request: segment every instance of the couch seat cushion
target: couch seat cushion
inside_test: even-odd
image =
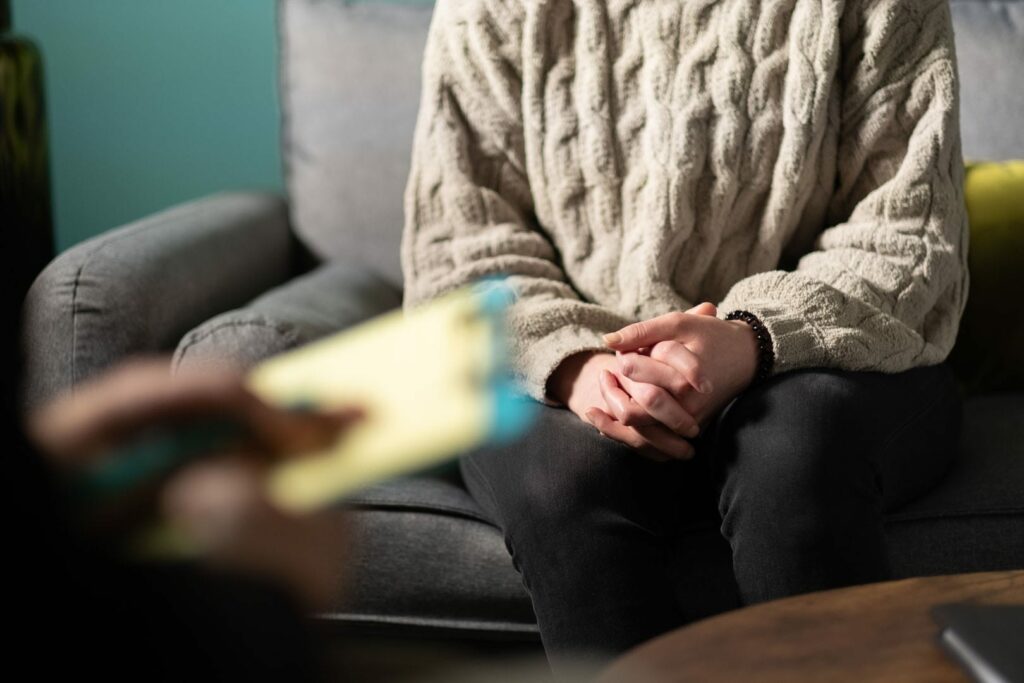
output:
[[[400,291],[362,265],[347,260],[328,263],[267,292],[243,307],[215,316],[187,333],[179,343],[172,361],[172,370],[193,369],[209,364],[228,362],[239,368],[247,369],[266,357],[306,344],[327,335],[354,325],[401,305]]]
[[[424,475],[406,477],[366,488],[349,499],[357,535],[353,547],[353,572],[347,597],[327,618],[360,628],[390,632],[413,631],[493,638],[534,639],[538,638],[528,595],[515,571],[499,530],[488,522],[463,485],[457,469],[452,465]],[[1021,567],[1024,561],[1024,394],[995,394],[967,399],[960,457],[945,480],[928,495],[886,516],[886,539],[896,577]],[[695,619],[738,606],[728,545],[712,523],[687,528],[672,555],[676,597]]]
[[[1003,393],[974,397],[966,401],[960,456],[942,482],[926,496],[889,515],[887,519],[887,541],[894,570],[900,576],[908,576],[1019,568],[1024,567],[1024,393]]]
[[[391,632],[416,631],[519,640],[537,640],[537,631],[530,601],[497,528],[486,522],[475,502],[462,485],[456,468],[451,467],[423,475],[401,478],[366,488],[348,499],[354,531],[349,588],[339,604],[326,618],[370,629]]]

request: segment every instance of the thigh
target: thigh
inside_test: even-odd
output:
[[[785,478],[811,485],[832,482],[858,486],[862,495],[877,496],[881,509],[894,509],[927,492],[943,477],[957,451],[962,415],[962,399],[952,370],[944,363],[895,373],[810,369],[791,371],[774,377],[739,396],[716,418],[712,430],[717,468],[763,479]]]
[[[544,646],[556,669],[565,655],[618,653],[682,624],[692,610],[684,612],[674,600],[668,536],[674,528],[680,503],[688,501],[687,490],[697,483],[686,475],[697,470],[691,462],[662,463],[647,459],[629,447],[603,436],[568,410],[544,406],[532,431],[517,443],[484,448],[463,457],[459,462],[469,491],[503,533],[504,542],[530,596]]]
[[[460,466],[467,488],[490,519],[508,533],[532,520],[548,520],[550,526],[561,522],[585,525],[589,519],[599,524],[602,510],[612,510],[659,536],[668,533],[678,518],[714,510],[711,478],[704,459],[699,457],[691,461],[657,462],[644,457],[630,447],[604,436],[566,409],[542,406],[535,425],[526,436],[508,444],[486,446],[460,458]]]

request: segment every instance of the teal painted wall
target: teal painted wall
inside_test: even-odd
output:
[[[177,203],[224,189],[254,188],[280,190],[283,184],[280,161],[274,0],[13,0],[15,32],[35,38],[43,50],[46,69],[52,167],[58,248],[62,249],[91,236]]]

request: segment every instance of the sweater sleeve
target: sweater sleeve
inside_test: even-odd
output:
[[[536,219],[526,166],[521,103],[521,19],[510,4],[494,0],[437,0],[429,28],[422,69],[422,89],[413,142],[410,173],[405,190],[402,262],[405,290],[404,309],[410,309],[445,292],[489,275],[505,275],[516,296],[509,310],[508,323],[513,371],[526,392],[539,401],[554,403],[545,393],[547,379],[564,358],[581,351],[606,349],[600,336],[632,322],[601,306],[582,301],[559,264],[556,249]]]
[[[895,372],[943,361],[953,347],[968,291],[967,252],[968,229],[963,194],[963,174],[958,115],[958,83],[951,21],[947,0],[862,0],[849,5],[841,27],[844,44],[839,76],[844,84],[840,108],[837,186],[829,208],[830,222],[792,271],[764,271],[736,282],[719,305],[722,313],[745,308],[761,318],[775,342],[776,362],[773,374],[808,366]]]

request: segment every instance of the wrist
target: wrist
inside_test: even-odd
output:
[[[739,340],[737,346],[742,350],[739,354],[740,361],[737,365],[740,369],[743,387],[752,384],[757,376],[759,357],[758,343],[756,334],[750,326],[739,320],[728,320],[727,322],[735,328]]]
[[[583,351],[564,358],[549,377],[546,387],[546,395],[552,400],[564,406],[568,406],[576,386],[588,361],[601,352],[597,351]]]

